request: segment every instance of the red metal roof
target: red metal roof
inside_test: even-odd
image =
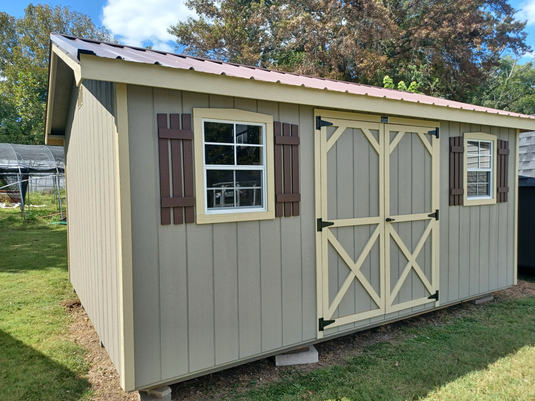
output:
[[[52,42],[62,49],[74,59],[79,60],[79,54],[89,54],[104,58],[117,59],[139,63],[156,64],[167,67],[190,70],[201,72],[289,85],[367,96],[446,107],[529,119],[535,119],[535,117],[527,115],[489,108],[413,93],[342,81],[313,77],[249,66],[153,50],[72,37],[53,33],[51,37]]]

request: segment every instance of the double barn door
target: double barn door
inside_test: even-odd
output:
[[[347,113],[316,110],[315,156],[316,195],[318,282],[318,336],[322,336],[323,330],[430,303],[438,304],[439,140],[436,136],[436,124],[407,125],[410,121],[399,119],[386,124],[370,116],[357,116]]]

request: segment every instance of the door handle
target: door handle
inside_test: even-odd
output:
[[[391,222],[396,220],[392,218],[386,218],[386,222]]]

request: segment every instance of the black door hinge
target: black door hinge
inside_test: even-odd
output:
[[[324,331],[324,328],[329,325],[334,323],[336,321],[334,320],[324,320],[324,318],[319,318],[319,331]]]
[[[439,300],[439,290],[437,290],[436,293],[428,297],[428,299],[433,299],[437,301]]]
[[[323,220],[320,218],[318,218],[317,221],[317,232],[322,231],[323,228],[326,227],[334,225],[334,222],[321,221]]]
[[[435,130],[429,131],[428,130],[428,134],[435,135],[438,140],[439,138],[439,128],[438,126]]]
[[[327,126],[331,126],[334,124],[332,123],[321,119],[321,116],[317,116],[316,119],[316,129],[319,130],[321,129],[321,127]]]
[[[439,211],[438,209],[433,213],[428,215],[428,217],[431,217],[438,221],[439,219]]]

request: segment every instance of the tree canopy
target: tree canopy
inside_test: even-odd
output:
[[[171,26],[168,31],[176,37],[177,43],[188,54],[317,76],[382,86],[384,77],[388,76],[395,81],[417,82],[419,92],[460,101],[472,101],[481,83],[492,77],[505,54],[521,55],[531,50],[526,44],[525,23],[514,19],[515,10],[504,0],[473,0],[464,2],[456,0],[299,0],[292,1],[273,0],[189,0],[185,3],[200,16]]]
[[[50,32],[54,32],[98,40],[113,41],[111,34],[105,29],[97,27],[87,15],[72,10],[68,7],[30,4],[25,10],[25,15],[18,19],[0,11],[0,142],[35,144],[43,143],[44,125],[48,79],[49,45]]]

